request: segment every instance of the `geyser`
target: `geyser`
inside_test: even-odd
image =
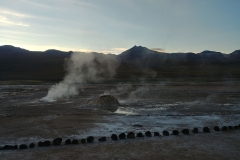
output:
[[[66,74],[63,80],[57,84],[52,86],[48,91],[48,93],[44,98],[43,96],[42,100],[50,102],[50,101],[57,100],[61,98],[66,98],[72,96],[78,95],[78,91],[79,89],[83,89],[83,86],[88,83],[97,82],[113,77],[115,75],[115,71],[119,64],[119,63],[115,56],[111,55],[107,55],[98,53],[73,53],[70,58],[67,59],[65,63],[65,69],[67,73]]]

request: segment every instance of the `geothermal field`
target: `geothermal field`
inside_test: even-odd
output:
[[[206,52],[211,55],[217,55],[217,59],[212,60],[202,54],[180,54],[181,61],[173,54],[159,53],[140,46],[135,46],[117,56],[109,54],[91,53],[56,53],[64,56],[59,58],[55,57],[49,62],[50,57],[43,57],[42,61],[34,61],[39,62],[38,66],[30,64],[24,68],[25,63],[19,62],[23,68],[11,70],[11,66],[4,65],[10,71],[4,71],[5,76],[1,76],[0,87],[0,153],[2,159],[137,159],[239,159],[240,155],[240,99],[239,62],[230,58],[236,54],[223,55],[219,61],[219,53]],[[44,53],[31,53],[39,58]],[[62,61],[57,62],[58,58]]]
[[[240,130],[237,129],[240,122],[240,82],[179,82],[162,81],[158,82],[140,82],[118,83],[94,83],[77,87],[81,88],[77,96],[76,95],[55,100],[46,99],[46,96],[53,84],[24,85],[0,85],[0,98],[1,110],[0,121],[1,125],[0,134],[0,143],[3,148],[6,145],[17,145],[26,144],[28,147],[32,143],[36,144],[34,148],[13,150],[0,150],[1,158],[6,159],[17,159],[21,157],[28,159],[103,159],[157,159],[161,158],[188,159],[238,159],[240,155],[239,151],[240,145]],[[136,136],[139,132],[143,133],[144,137],[129,138],[114,140],[111,139],[112,134],[119,135],[121,132],[127,134],[132,131]],[[81,140],[86,138],[93,135],[94,139],[92,143],[81,144]],[[37,142],[50,140],[50,146],[39,147]],[[62,138],[62,142],[60,146],[53,145],[53,140],[58,137]],[[77,140],[80,144],[75,144],[65,145],[66,139]],[[203,133],[203,127],[209,127],[210,133]],[[180,135],[172,135],[172,130],[178,130]],[[181,132],[184,129],[189,129],[189,134],[186,135]],[[97,139],[106,136],[106,141],[101,142]],[[164,130],[170,132],[169,136],[162,135]],[[152,135],[149,137],[145,135],[145,131],[150,131]],[[196,126],[198,129],[198,133],[191,133]],[[220,131],[215,131],[214,126],[220,126]],[[227,131],[221,131],[224,125],[227,127]],[[159,132],[160,136],[154,134],[154,132]]]

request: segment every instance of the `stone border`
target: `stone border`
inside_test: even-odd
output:
[[[76,139],[70,140],[72,139],[66,139],[62,145],[63,138],[57,138],[52,141],[52,143],[48,140],[43,141],[39,141],[37,144],[33,142],[28,145],[27,144],[13,145],[4,145],[0,150],[18,150],[16,149],[22,150],[29,149],[37,147],[41,147],[58,146],[69,145],[73,145],[91,143],[95,140],[93,136],[87,136],[89,137],[78,140]],[[120,135],[114,134],[113,133],[110,137],[112,141],[116,141],[120,139],[133,139],[137,137],[149,137],[156,136],[154,137],[159,137],[162,135],[158,132],[153,132],[147,131],[144,133],[140,132],[136,133],[132,132],[128,132],[127,134],[123,133],[118,134]],[[190,135],[190,131],[194,134],[200,133],[198,127],[197,129],[196,127],[191,130],[187,129],[186,128],[181,130],[181,132],[177,131],[179,130],[173,130],[170,134],[169,131],[164,130],[162,133],[163,136],[168,136],[172,135],[176,136],[180,134],[186,135]],[[223,131],[223,132],[227,131],[240,130],[240,123],[239,125],[231,126],[222,126],[221,128],[218,126],[214,126],[214,129],[213,127],[214,132],[218,132]],[[207,127],[203,127],[202,129],[202,133],[209,133],[212,131]],[[104,136],[99,138],[98,139],[99,142],[104,142],[108,139]]]

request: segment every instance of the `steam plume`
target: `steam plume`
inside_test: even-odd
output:
[[[56,100],[61,98],[73,96],[78,94],[78,90],[82,88],[86,83],[92,82],[96,82],[109,78],[113,77],[115,73],[115,70],[118,66],[118,62],[116,58],[112,55],[107,55],[96,53],[73,53],[70,58],[66,60],[65,67],[66,72],[67,72],[64,78],[61,82],[57,84],[52,86],[49,90],[47,95],[46,96],[42,98],[42,100],[47,101],[51,101]]]

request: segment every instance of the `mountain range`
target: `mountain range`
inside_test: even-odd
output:
[[[108,54],[103,56],[115,56],[121,64],[117,71],[116,78],[139,77],[146,76],[144,77],[161,78],[187,78],[191,77],[202,78],[210,77],[211,78],[215,77],[216,79],[223,78],[240,78],[240,50],[235,50],[234,52],[227,54],[214,51],[204,51],[200,53],[169,53],[159,52],[140,46],[135,46],[118,55]],[[65,52],[53,49],[42,52],[32,51],[8,45],[0,46],[0,80],[30,80],[58,81],[62,79],[65,73],[64,68],[64,62],[66,58],[70,57],[73,51]],[[102,53],[94,53],[99,55]]]

